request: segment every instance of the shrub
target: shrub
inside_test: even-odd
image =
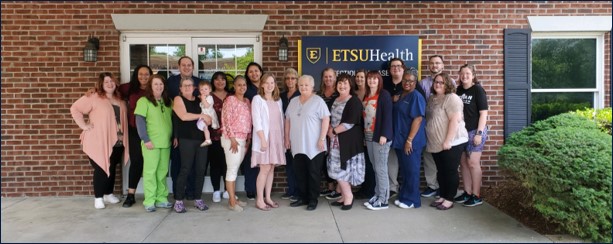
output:
[[[507,142],[498,152],[499,158],[498,162],[501,167],[509,170],[522,181],[523,185],[532,192],[534,207],[551,221],[560,224],[568,233],[600,242],[611,242],[611,209],[612,155],[611,136],[598,130],[595,123],[577,115],[566,113],[538,122],[511,136]],[[592,127],[588,125],[586,121],[592,123]]]
[[[568,112],[588,108],[592,106],[589,103],[585,102],[580,102],[558,101],[551,101],[546,103],[542,103],[537,101],[533,101],[531,108],[531,118],[532,122],[538,121],[557,115]]]
[[[576,114],[591,120],[595,121],[599,127],[610,135],[612,134],[612,107],[607,107],[609,108],[599,109],[595,111],[594,110],[593,108],[582,110],[578,110],[575,112]]]
[[[506,145],[523,145],[531,141],[528,137],[532,136],[536,133],[542,131],[553,129],[560,127],[570,127],[588,129],[598,130],[598,126],[593,122],[589,120],[570,113],[564,113],[562,114],[547,118],[547,119],[538,121],[527,127],[517,132],[512,134],[506,142],[505,141]]]

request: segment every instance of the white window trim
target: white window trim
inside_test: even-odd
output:
[[[565,32],[588,31],[606,32],[611,31],[612,23],[612,15],[607,16],[528,16],[528,21],[533,32],[544,32],[561,31]]]
[[[596,93],[593,100],[594,108],[600,109],[605,107],[604,101],[605,99],[604,76],[605,65],[604,61],[605,51],[604,46],[605,32],[597,31],[598,32],[592,31],[569,31],[563,32],[555,30],[549,31],[543,31],[541,28],[541,31],[532,33],[532,39],[553,39],[557,38],[566,39],[579,39],[592,38],[596,39],[596,88],[580,89],[567,89],[563,88],[559,89],[531,89],[531,92],[537,93],[552,92],[592,92]],[[569,18],[573,16],[565,16]],[[550,20],[554,20],[552,17]]]

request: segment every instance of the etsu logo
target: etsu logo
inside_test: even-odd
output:
[[[321,56],[321,48],[306,48],[306,57],[309,62],[313,64],[317,63],[320,60]]]

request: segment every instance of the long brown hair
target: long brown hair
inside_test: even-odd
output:
[[[380,94],[381,91],[383,87],[383,79],[379,72],[375,70],[371,71],[369,71],[366,75],[366,90],[365,97],[366,97],[370,96],[371,90],[370,86],[368,86],[368,78],[373,77],[377,79],[378,81],[377,90],[375,94],[377,95]]]
[[[161,95],[163,103],[167,107],[171,105],[171,101],[168,95],[167,89],[167,85],[166,81],[163,76],[158,74],[153,74],[155,75],[150,76],[148,80],[147,86],[145,90],[145,97],[153,104],[157,107],[158,105],[153,93],[152,84],[153,79],[160,79],[164,85],[164,89]]]
[[[106,97],[106,93],[104,90],[104,81],[105,77],[110,77],[113,82],[115,83],[116,87],[113,93],[113,97],[117,99],[122,99],[121,95],[119,91],[119,84],[118,80],[114,77],[112,73],[108,72],[103,72],[99,74],[98,80],[95,86],[95,93],[96,93],[101,97]]]
[[[260,80],[260,85],[258,89],[258,95],[259,95],[264,99],[265,94],[264,89],[262,85],[269,77],[272,77],[274,82],[273,82],[275,87],[274,88],[272,93],[272,97],[274,101],[278,101],[280,98],[280,93],[279,88],[275,79],[274,75],[270,73],[266,73],[264,74],[263,74]]]

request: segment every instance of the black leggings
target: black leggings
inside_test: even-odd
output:
[[[104,194],[113,194],[116,171],[116,165],[120,163],[123,155],[124,149],[123,145],[122,146],[114,147],[112,153],[110,157],[109,175],[108,176],[102,168],[98,164],[88,157],[90,162],[94,169],[93,179],[94,193],[96,198],[102,198]]]
[[[210,165],[210,175],[211,181],[214,191],[220,191],[220,181],[222,177],[225,182],[225,175],[227,166],[226,164],[224,151],[219,140],[213,140],[211,145],[210,145],[208,150],[208,154]]]
[[[129,177],[129,181],[128,188],[132,189],[136,189],[140,180],[142,176],[143,166],[143,160],[141,144],[141,140],[138,135],[137,129],[132,127],[128,127],[129,135],[129,141],[130,149],[129,154],[130,158]]]
[[[181,166],[177,180],[177,184],[176,188],[178,192],[174,194],[176,200],[183,200],[185,196],[185,190],[188,179],[188,175],[192,172],[194,172],[195,179],[194,192],[194,199],[198,200],[202,198],[202,192],[207,165],[208,147],[199,147],[202,141],[198,140],[179,138],[179,143],[181,158]]]
[[[464,143],[456,146],[452,146],[450,150],[444,150],[440,152],[436,153],[432,153],[433,158],[435,162],[437,169],[437,177],[439,185],[439,191],[440,197],[446,199],[444,200],[453,201],[457,192],[459,181],[458,169],[460,162],[462,153],[466,146],[466,143]]]

